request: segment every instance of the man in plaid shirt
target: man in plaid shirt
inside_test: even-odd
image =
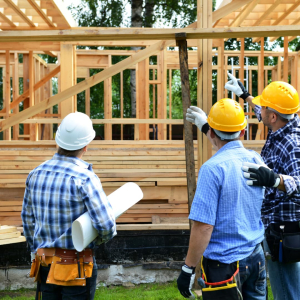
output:
[[[231,80],[226,83],[225,87],[249,103],[254,110],[257,117],[269,130],[266,142],[261,152],[265,165],[257,164],[247,164],[243,166],[244,176],[249,179],[246,184],[265,187],[265,197],[262,208],[262,220],[265,226],[266,231],[266,235],[272,230],[279,234],[283,229],[285,233],[295,233],[300,232],[299,224],[300,218],[300,122],[297,112],[299,109],[299,99],[297,91],[290,85],[284,82],[273,82],[266,87],[261,95],[255,98],[251,96],[240,82],[232,75],[228,74]],[[280,258],[280,250],[278,250],[277,261],[268,260],[269,273],[272,290],[275,300],[289,299],[291,300],[300,299],[300,262],[286,263],[279,262]],[[264,245],[266,252],[272,252],[265,238]]]
[[[86,212],[88,212],[94,227],[98,232],[98,242],[106,242],[116,235],[116,225],[113,210],[103,190],[100,180],[92,170],[92,166],[81,159],[87,150],[87,146],[95,137],[92,122],[88,116],[82,113],[76,112],[68,115],[64,118],[56,133],[56,142],[59,147],[57,152],[51,160],[45,162],[30,172],[26,181],[26,185],[21,216],[23,221],[24,233],[32,254],[33,263],[35,255],[40,250],[68,253],[75,256],[73,261],[80,260],[78,254],[74,249],[71,228],[73,221]],[[39,273],[36,278],[40,277],[41,281],[38,287],[42,293],[44,299],[93,299],[96,287],[97,267],[91,250],[88,250],[94,267],[90,272],[91,277],[85,276],[84,267],[81,274],[79,265],[77,270],[79,274],[75,277],[86,278],[83,285],[71,286],[70,280],[66,287],[58,284],[49,284],[49,272],[50,268],[47,262],[40,266]],[[87,248],[93,249],[96,242],[92,242]],[[83,257],[88,256],[82,253]]]

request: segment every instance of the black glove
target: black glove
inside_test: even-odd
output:
[[[265,165],[246,162],[244,162],[242,168],[244,172],[244,177],[252,180],[247,180],[247,185],[259,186],[272,187],[277,187],[280,183],[280,176],[270,169]]]
[[[177,280],[177,285],[178,289],[183,297],[190,299],[195,299],[195,297],[191,291],[191,289],[195,279],[195,267],[190,267],[186,265],[184,265],[183,267],[182,265],[182,270]]]
[[[243,95],[242,93],[239,97],[243,99],[244,100],[250,96],[251,96],[249,92],[248,92],[240,81],[238,81],[238,84],[241,89],[243,93]]]

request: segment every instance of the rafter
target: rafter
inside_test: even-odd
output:
[[[35,0],[27,0],[32,6],[40,16],[49,26],[54,28],[57,27],[55,23],[54,22],[53,24],[52,17],[47,16],[46,10],[41,8]]]
[[[254,22],[253,26],[257,26],[261,24],[261,22],[265,20],[267,16],[271,14],[278,5],[281,4],[282,0],[275,0],[275,2],[261,15],[259,19],[257,19],[255,23]]]
[[[254,0],[250,2],[249,2],[247,6],[244,7],[244,8],[238,15],[231,23],[229,27],[236,27],[240,26],[246,17],[253,9],[261,0]]]
[[[13,22],[12,21],[12,16],[8,15],[7,16],[4,12],[4,8],[0,8],[0,18],[10,26],[13,28],[16,28],[17,27],[15,23]]]
[[[30,27],[36,27],[36,26],[32,21],[30,16],[28,16],[24,13],[24,9],[20,9],[15,3],[14,1],[10,0],[2,0],[17,13]]]

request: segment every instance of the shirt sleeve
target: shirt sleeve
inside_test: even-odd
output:
[[[255,105],[254,112],[257,117],[257,118],[259,121],[259,123],[262,119],[261,114],[261,106]]]
[[[26,181],[25,193],[24,194],[21,216],[23,224],[23,232],[29,247],[30,247],[31,252],[35,251],[33,243],[34,230],[35,226],[35,220],[33,211],[32,206],[33,208],[31,196],[29,189],[29,184],[30,178],[31,176],[29,175]]]
[[[116,223],[113,210],[102,187],[101,183],[98,177],[95,175],[89,178],[82,187],[82,192],[83,200],[86,206],[94,227],[98,232],[98,236],[97,243],[102,243],[106,242],[112,238],[116,235]]]
[[[212,168],[204,164],[201,168],[199,172],[197,186],[191,209],[189,219],[200,222],[208,224],[214,226],[216,221],[220,189],[219,179],[211,169]]]
[[[291,150],[293,151],[288,151],[288,153],[284,163],[284,168],[285,174],[282,174],[283,179],[285,188],[288,195],[290,195],[295,192],[299,192],[300,190],[300,170],[299,166],[300,162],[300,147],[296,147]]]

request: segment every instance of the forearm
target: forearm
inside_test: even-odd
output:
[[[214,227],[211,225],[199,222],[194,221],[192,226],[190,238],[189,247],[187,255],[185,262],[187,266],[195,267],[199,262],[203,254],[209,243],[213,229]]]
[[[255,98],[254,97],[250,95],[251,96],[249,96],[245,99],[248,104],[254,109],[255,108],[255,104],[251,101]]]

